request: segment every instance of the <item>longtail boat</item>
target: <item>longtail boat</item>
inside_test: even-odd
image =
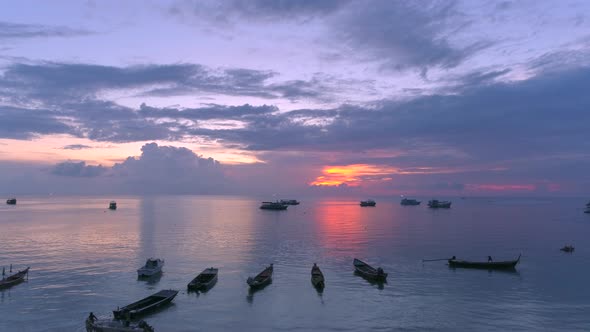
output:
[[[474,261],[466,261],[458,260],[454,257],[448,260],[449,267],[460,268],[488,269],[514,269],[517,264],[519,263],[521,255],[520,254],[516,260],[508,261],[490,261],[492,260],[478,262]]]
[[[269,264],[271,265],[265,269],[261,272],[255,277],[254,278],[250,277],[247,280],[247,284],[253,289],[257,289],[262,288],[269,284],[272,280],[273,268],[273,264]]]
[[[311,271],[311,282],[314,287],[320,291],[325,287],[325,281],[324,276],[320,269],[315,262],[314,264]]]
[[[218,277],[218,269],[212,267],[206,269],[193,279],[187,286],[189,291],[206,291],[213,287],[217,281]]]
[[[383,271],[380,267],[376,269],[368,264],[354,257],[353,263],[356,272],[362,276],[368,279],[375,281],[385,281],[388,274]]]
[[[29,268],[28,266],[27,268],[21,271],[19,271],[7,277],[0,280],[0,289],[7,288],[11,287],[24,281],[25,277],[28,274]]]
[[[138,323],[129,322],[124,322],[115,320],[107,319],[98,319],[93,316],[87,318],[85,323],[87,332],[155,332],[154,328],[141,319]]]
[[[116,319],[133,319],[142,315],[146,314],[163,306],[171,302],[177,294],[179,292],[175,290],[163,290],[158,292],[143,299],[113,311],[113,314]]]

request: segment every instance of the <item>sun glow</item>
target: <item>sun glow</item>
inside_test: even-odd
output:
[[[310,185],[315,186],[338,186],[342,185],[353,186],[359,186],[364,181],[391,181],[391,174],[399,174],[400,170],[394,167],[364,164],[351,164],[353,165],[335,166],[325,166],[322,171],[322,175],[317,177]]]

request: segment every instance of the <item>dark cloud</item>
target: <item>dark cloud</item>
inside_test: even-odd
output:
[[[67,145],[63,147],[62,148],[62,149],[69,150],[76,150],[89,149],[93,148],[91,146],[79,144],[73,144],[71,145]]]
[[[37,135],[51,134],[68,133],[76,134],[75,128],[64,123],[60,118],[62,114],[58,111],[54,111],[46,109],[32,109],[4,106],[0,105],[0,138],[25,139],[29,139]]]
[[[67,162],[63,162],[56,165],[54,167],[51,171],[52,174],[61,176],[80,177],[96,177],[101,175],[105,173],[107,169],[100,165],[96,166],[88,165],[83,161],[79,162],[73,162],[69,161]]]
[[[71,37],[88,35],[93,34],[93,32],[81,29],[76,29],[60,26],[48,26],[32,24],[27,24],[15,23],[0,21],[0,40],[5,39],[39,38],[56,37]]]

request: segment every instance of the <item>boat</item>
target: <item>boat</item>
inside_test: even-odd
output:
[[[286,210],[288,206],[288,205],[282,203],[278,201],[274,202],[262,202],[262,204],[259,209],[274,210]]]
[[[212,267],[204,270],[197,276],[186,286],[189,291],[200,291],[198,290],[204,291],[208,290],[215,285],[218,279],[218,269]]]
[[[273,264],[270,264],[270,266],[266,268],[255,277],[254,278],[250,277],[247,279],[247,283],[250,287],[252,289],[257,289],[262,288],[269,284],[272,280],[273,268]]]
[[[146,314],[159,308],[163,307],[165,305],[170,303],[174,298],[177,295],[178,291],[174,290],[162,290],[156,293],[138,301],[113,311],[114,319],[125,319],[130,320]]]
[[[451,206],[451,202],[449,201],[441,201],[433,199],[428,202],[428,206],[431,208],[450,208]]]
[[[566,245],[559,250],[570,253],[574,251],[575,249],[576,248],[572,245]]]
[[[474,261],[467,261],[457,260],[454,255],[450,260],[449,258],[448,262],[449,266],[455,268],[464,268],[487,269],[514,269],[519,262],[521,256],[520,254],[516,260],[508,261],[492,261],[490,256],[487,262],[483,261],[478,262]]]
[[[353,263],[356,272],[362,276],[368,279],[375,281],[385,281],[388,275],[388,274],[384,272],[382,268],[380,267],[376,269],[368,264],[354,257]]]
[[[17,201],[16,198],[11,198],[7,200],[6,203],[6,204],[11,205],[16,205]]]
[[[407,206],[411,206],[420,205],[421,202],[414,199],[403,198],[400,203],[402,205]]]
[[[117,203],[115,201],[111,201],[109,204],[109,209],[114,210],[118,209],[117,208]]]
[[[282,199],[278,202],[285,205],[299,205],[300,203],[299,201],[291,199]]]
[[[0,289],[7,288],[11,287],[24,281],[26,275],[28,275],[29,267],[27,267],[27,268],[21,271],[19,271],[5,278],[3,277],[0,281]],[[3,276],[4,274],[4,268],[3,270]]]
[[[138,277],[150,277],[162,272],[162,269],[164,265],[164,260],[152,258],[150,258],[146,261],[145,265],[137,270],[138,274]]]
[[[363,207],[372,207],[376,206],[376,202],[374,200],[370,199],[364,201],[360,201],[360,206]]]
[[[142,320],[136,323],[125,321],[125,322],[116,320],[106,319],[97,319],[92,312],[88,318],[87,318],[85,323],[87,332],[155,332],[154,328]]]
[[[313,286],[317,289],[321,291],[325,286],[325,281],[324,276],[320,269],[315,262],[314,264],[311,271],[311,282]]]

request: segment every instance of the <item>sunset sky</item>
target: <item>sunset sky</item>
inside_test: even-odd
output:
[[[339,0],[133,1],[22,1],[5,1],[0,12],[0,193],[5,195],[58,193],[65,194],[250,194],[286,197],[305,195],[342,195],[368,197],[402,195],[588,195],[590,186],[590,1],[439,1]]]

